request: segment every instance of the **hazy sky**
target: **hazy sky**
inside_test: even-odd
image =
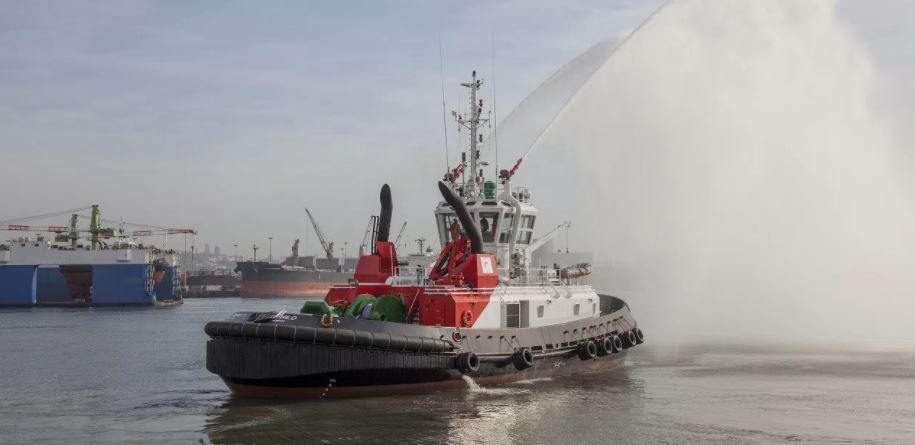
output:
[[[199,229],[197,244],[221,245],[226,252],[237,242],[249,256],[251,243],[263,244],[273,235],[275,257],[286,252],[292,239],[310,232],[302,207],[309,206],[338,247],[348,240],[352,254],[370,214],[377,213],[377,190],[384,181],[393,185],[396,226],[408,219],[407,239],[433,235],[431,212],[437,197],[434,185],[444,169],[439,43],[443,44],[447,109],[465,106],[464,89],[456,86],[476,68],[491,86],[493,32],[495,28],[497,112],[502,117],[557,68],[598,42],[626,34],[652,13],[661,1],[552,2],[519,0],[504,2],[284,2],[0,1],[0,204],[0,220],[97,203],[107,218]],[[870,2],[842,2],[839,15],[870,52],[887,86],[880,102],[905,124],[915,122],[913,77],[915,4],[901,0]],[[454,126],[449,122],[451,153],[455,155]],[[521,154],[506,146],[503,160]],[[536,187],[536,178],[522,175],[517,178]],[[315,251],[314,237],[310,234],[305,251]],[[544,210],[554,203],[540,201]]]

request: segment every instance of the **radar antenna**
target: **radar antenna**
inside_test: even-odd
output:
[[[478,168],[487,164],[479,162],[480,152],[478,145],[482,140],[482,136],[479,132],[480,127],[489,122],[489,118],[482,118],[483,100],[477,98],[477,93],[481,88],[483,81],[477,78],[477,73],[474,69],[471,82],[460,83],[461,85],[470,89],[470,112],[462,115],[452,110],[452,115],[458,123],[459,127],[468,129],[470,133],[469,175],[463,175],[468,181],[462,191],[461,197],[467,199],[476,198],[482,188],[482,171]],[[463,163],[452,173],[460,174],[459,169]]]

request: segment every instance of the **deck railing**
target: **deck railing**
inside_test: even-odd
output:
[[[548,267],[544,268],[530,268],[518,275],[506,280],[509,275],[509,270],[504,268],[499,269],[502,284],[517,286],[548,286],[581,285],[588,283],[588,276],[569,278],[562,278],[559,269]],[[429,269],[425,267],[396,267],[395,275],[388,279],[388,284],[403,286],[428,285],[432,284],[428,278]]]

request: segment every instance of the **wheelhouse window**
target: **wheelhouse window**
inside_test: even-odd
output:
[[[533,234],[533,229],[535,221],[535,215],[522,215],[519,226],[519,231],[517,241],[520,244],[530,244],[532,240]]]
[[[450,236],[450,229],[453,223],[457,223],[460,228],[460,222],[455,214],[443,214],[441,217],[441,225],[440,229],[441,233],[441,239],[445,242],[451,241]],[[461,233],[463,233],[463,229],[461,227]]]
[[[573,307],[573,314],[575,315],[579,315],[580,313],[580,304],[575,304]]]
[[[495,241],[495,236],[500,213],[496,212],[480,212],[478,219],[483,242],[491,243]]]
[[[517,328],[521,327],[521,323],[520,304],[516,303],[505,304],[506,318],[506,327],[511,328]]]
[[[499,243],[509,243],[514,217],[514,213],[506,213],[503,218],[499,239]]]

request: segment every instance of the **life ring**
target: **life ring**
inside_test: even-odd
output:
[[[327,313],[321,316],[320,325],[326,328],[331,327],[333,324],[334,318],[332,314]]]
[[[461,320],[462,326],[469,327],[472,325],[474,318],[473,313],[469,310],[465,310],[462,314],[461,316]]]

